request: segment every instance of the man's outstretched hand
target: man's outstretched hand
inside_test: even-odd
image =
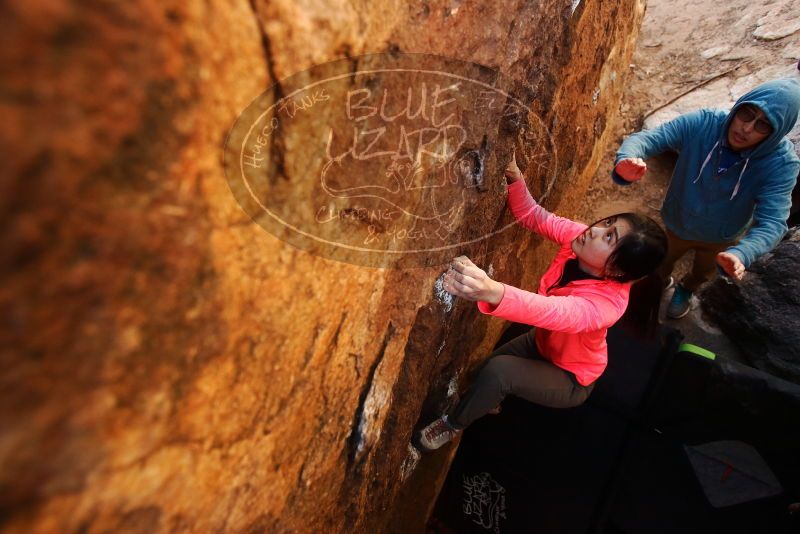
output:
[[[640,180],[644,175],[646,173],[647,167],[646,163],[640,158],[628,158],[620,161],[615,168],[615,172],[625,180],[631,182]]]
[[[732,278],[738,280],[742,280],[745,270],[745,266],[737,256],[731,253],[725,252],[720,252],[716,258],[717,264]]]

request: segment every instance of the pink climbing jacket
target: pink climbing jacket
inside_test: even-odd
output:
[[[520,180],[508,186],[508,204],[517,221],[525,227],[559,244],[560,248],[555,258],[541,278],[537,294],[504,284],[504,295],[497,307],[485,302],[477,302],[480,312],[515,322],[536,326],[535,340],[540,353],[554,364],[574,374],[581,385],[590,385],[604,372],[608,360],[606,338],[607,329],[622,316],[627,306],[631,283],[623,283],[607,280],[586,279],[573,281],[562,287],[553,287],[561,278],[567,261],[577,257],[571,248],[571,242],[586,230],[588,226],[550,213],[536,203],[528,191],[524,182]]]

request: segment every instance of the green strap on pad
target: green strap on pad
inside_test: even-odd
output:
[[[715,360],[716,356],[715,353],[701,347],[687,343],[679,345],[678,352],[689,352],[710,360]]]

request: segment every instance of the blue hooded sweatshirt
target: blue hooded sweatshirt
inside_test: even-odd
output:
[[[732,242],[752,224],[748,232],[728,252],[735,254],[747,267],[761,255],[771,250],[787,231],[786,221],[791,204],[791,193],[800,171],[800,161],[786,136],[794,126],[800,110],[800,83],[791,78],[764,83],[741,97],[729,112],[711,109],[702,109],[682,115],[652,130],[635,133],[624,141],[616,155],[615,165],[625,158],[645,158],[670,149],[680,153],[661,210],[665,225],[681,239],[713,243]],[[763,111],[774,131],[755,147],[740,152],[738,157],[727,148],[727,130],[737,109],[744,104],[754,105]],[[613,181],[625,185],[630,184],[612,171]],[[717,165],[721,160],[727,163],[721,168]]]

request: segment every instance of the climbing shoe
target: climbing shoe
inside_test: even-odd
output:
[[[461,432],[449,425],[446,419],[447,415],[437,419],[423,429],[420,433],[419,441],[424,448],[430,451],[437,449],[454,439]]]
[[[678,319],[687,315],[690,310],[692,292],[686,289],[680,284],[676,284],[673,295],[668,306],[666,314],[670,319]]]

